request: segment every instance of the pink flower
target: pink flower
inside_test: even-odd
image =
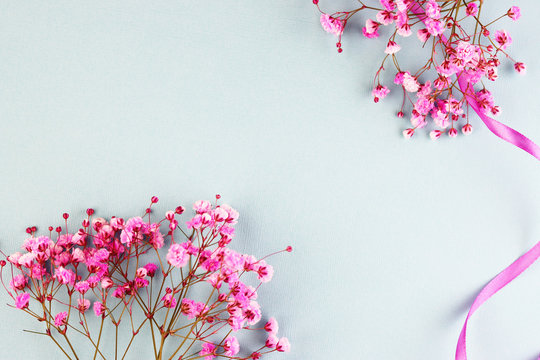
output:
[[[459,41],[459,42],[455,49],[456,51],[456,57],[461,60],[466,64],[473,60],[474,58],[477,54],[476,49],[477,51],[477,47],[465,41]]]
[[[193,209],[199,214],[210,212],[212,208],[212,206],[210,202],[205,200],[199,200],[194,203]]]
[[[20,293],[16,298],[15,304],[18,309],[23,309],[28,307],[30,296],[28,293]]]
[[[105,312],[105,306],[100,302],[96,301],[93,305],[93,310],[95,314],[97,317],[102,316]]]
[[[172,294],[173,293],[168,293],[162,298],[163,304],[164,302],[164,307],[171,308],[172,308],[176,307],[177,301]]]
[[[129,246],[134,242],[136,243],[141,241],[144,235],[147,231],[148,226],[141,217],[129,218],[124,228],[121,233],[120,238],[121,243],[125,244]]]
[[[467,124],[462,127],[462,133],[466,135],[468,135],[472,133],[473,129],[473,127],[469,124]]]
[[[380,24],[376,22],[371,19],[367,19],[365,27],[362,29],[363,35],[367,37],[368,38],[376,38],[379,36],[378,31]]]
[[[269,333],[268,337],[265,343],[265,346],[269,348],[275,348],[279,341],[279,340],[275,334],[271,333]]]
[[[407,139],[411,138],[414,134],[414,129],[410,128],[407,129],[402,132],[403,136]]]
[[[391,40],[388,43],[386,48],[385,51],[386,54],[394,54],[398,52],[401,48],[397,43]]]
[[[32,266],[34,259],[35,261],[36,255],[33,253],[28,253],[21,255],[18,260],[19,265],[29,268]]]
[[[83,313],[89,309],[90,305],[90,301],[87,299],[83,299],[79,298],[78,301],[78,308],[79,312]]]
[[[85,294],[90,288],[88,281],[80,281],[75,284],[75,290],[82,294]]]
[[[275,318],[271,317],[265,325],[264,328],[265,331],[273,334],[277,334],[279,327],[277,322]]]
[[[521,16],[520,8],[517,6],[513,6],[508,10],[507,14],[512,20],[517,21]]]
[[[136,273],[135,276],[139,278],[145,278],[147,275],[147,269],[143,267],[136,269]]]
[[[404,72],[399,72],[395,74],[394,83],[396,84],[402,84],[404,79]]]
[[[412,33],[411,26],[408,24],[404,24],[400,26],[397,31],[397,34],[401,36],[406,37],[410,36]]]
[[[453,138],[454,137],[458,136],[457,135],[457,130],[455,128],[451,128],[448,132],[448,135]]]
[[[225,351],[224,354],[227,356],[234,356],[239,353],[240,348],[239,343],[236,337],[232,336],[228,336],[225,340],[223,347]]]
[[[225,210],[228,214],[228,218],[226,220],[227,223],[231,225],[232,225],[236,224],[239,217],[239,213],[234,209],[228,205],[226,204],[224,204],[220,206],[220,208]]]
[[[438,126],[443,129],[446,129],[450,124],[450,122],[449,117],[447,113],[442,111],[439,109],[433,109],[432,113],[431,111],[431,116],[436,124]]]
[[[439,139],[441,137],[442,133],[440,130],[434,130],[430,132],[430,135],[429,133],[431,139],[434,140]]]
[[[289,352],[290,350],[290,344],[287,338],[283,337],[278,341],[278,342],[276,345],[276,350],[279,352]]]
[[[380,99],[382,99],[386,97],[390,91],[386,86],[383,86],[379,84],[372,90],[372,94],[376,103]]]
[[[321,14],[320,21],[321,24],[324,30],[329,33],[339,36],[343,33],[344,26],[344,22],[340,19],[335,18],[330,16],[326,14]]]
[[[256,264],[256,270],[258,279],[262,281],[263,282],[269,282],[271,279],[273,275],[273,268],[272,266],[267,264],[263,259]]]
[[[187,263],[190,257],[185,248],[183,247],[179,244],[173,244],[169,249],[168,253],[166,257],[168,263],[175,267],[179,268],[185,266]]]
[[[395,9],[395,5],[393,0],[380,0],[381,5],[388,11],[393,11]]]
[[[153,277],[155,274],[158,268],[159,267],[155,264],[153,263],[149,263],[144,266],[145,270],[146,269],[148,277]]]
[[[440,8],[436,2],[437,1],[432,0],[428,0],[428,1],[425,6],[426,6],[425,11],[426,15],[433,19],[439,19],[440,17]]]
[[[495,40],[500,46],[501,49],[506,49],[508,45],[512,44],[512,39],[508,33],[504,30],[499,30],[494,33]]]
[[[387,10],[384,10],[377,13],[376,18],[378,22],[384,25],[388,25],[392,23],[394,20],[394,14],[391,12]]]
[[[59,312],[55,317],[54,322],[55,326],[59,327],[66,324],[67,314],[68,316],[67,312]]]
[[[402,84],[406,91],[410,92],[414,92],[418,91],[419,87],[419,84],[416,79],[408,73],[404,73],[403,76],[403,82]]]
[[[216,348],[217,347],[213,344],[209,342],[202,344],[202,348],[199,354],[202,356],[205,356],[204,360],[211,360],[215,358],[214,352]]]
[[[112,287],[114,284],[112,280],[108,277],[103,277],[101,280],[101,286],[103,289],[107,289]]]
[[[428,31],[431,35],[436,36],[437,36],[443,33],[445,29],[445,25],[444,22],[437,20],[429,18],[425,20],[425,24]]]
[[[526,65],[524,63],[520,62],[516,62],[514,65],[514,69],[519,73],[523,75],[527,74],[526,73]]]
[[[54,277],[60,282],[58,283],[69,285],[73,285],[75,280],[75,273],[72,271],[63,267],[59,267],[55,269],[55,273]]]
[[[466,8],[466,14],[469,16],[476,16],[478,13],[478,5],[475,3],[469,3]]]
[[[23,275],[15,275],[10,282],[10,287],[14,290],[22,290],[26,287],[27,283],[27,280],[25,276]]]

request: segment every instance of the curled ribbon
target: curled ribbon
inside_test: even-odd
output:
[[[467,360],[466,345],[466,336],[467,326],[469,319],[483,303],[512,281],[535,262],[540,256],[540,242],[539,242],[511,264],[488,283],[480,292],[474,301],[467,315],[458,340],[455,357],[456,360]],[[522,149],[540,161],[540,147],[527,137],[515,130],[491,118],[482,112],[474,96],[475,92],[466,74],[461,72],[457,74],[458,85],[465,97],[468,103],[481,119],[490,131],[500,138]],[[425,11],[417,2],[409,9],[420,18],[425,24]],[[446,43],[448,40],[442,33],[440,36],[442,42]]]
[[[456,350],[455,359],[458,360],[467,360],[466,347],[466,335],[468,320],[481,305],[493,295],[503,288],[512,281],[536,261],[540,256],[540,241],[537,244],[516,260],[512,264],[506,268],[488,283],[480,292],[474,301],[468,313],[459,337]]]

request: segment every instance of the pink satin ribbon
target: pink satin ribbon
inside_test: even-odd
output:
[[[470,318],[482,304],[512,281],[536,261],[540,256],[540,241],[538,243],[510,265],[489,282],[480,292],[474,301],[468,313],[459,337],[456,349],[455,360],[467,360],[466,345],[466,334],[468,322]],[[490,131],[502,139],[524,150],[540,161],[540,147],[524,135],[513,129],[489,117],[482,112],[474,96],[475,92],[470,84],[466,75],[461,72],[457,74],[459,86],[471,108],[475,111]],[[416,2],[411,6],[410,10],[420,18],[426,11]],[[440,37],[443,42],[448,42],[447,38],[441,34]],[[421,19],[424,23],[425,17]]]
[[[503,288],[512,281],[537,260],[540,256],[540,241],[537,244],[516,260],[511,265],[506,268],[488,283],[480,292],[474,301],[469,311],[459,337],[455,358],[457,360],[467,360],[466,347],[466,335],[468,320],[481,305],[493,295]]]

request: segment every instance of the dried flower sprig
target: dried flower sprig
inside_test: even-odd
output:
[[[113,217],[109,220],[93,217],[95,210],[89,209],[80,229],[73,233],[67,231],[69,214],[64,213],[65,227],[49,227],[49,236],[36,236],[36,227],[27,228],[28,237],[23,244],[23,253],[17,252],[0,261],[2,285],[13,301],[13,305],[44,324],[43,332],[29,331],[49,337],[61,350],[67,359],[124,359],[141,329],[150,328],[151,338],[141,341],[150,341],[155,359],[200,359],[211,360],[217,357],[229,359],[259,359],[270,352],[288,352],[291,347],[286,337],[277,338],[278,322],[272,317],[263,325],[257,325],[262,317],[260,306],[256,300],[258,287],[272,279],[274,269],[262,259],[236,252],[228,247],[234,235],[239,213],[227,205],[217,205],[219,194],[214,205],[208,201],[196,201],[193,207],[196,213],[186,224],[187,230],[181,229],[177,219],[185,210],[182,206],[166,213],[164,218],[158,221],[151,221],[152,206],[159,200],[153,196],[144,216],[125,219]],[[237,333],[259,331],[267,334],[265,343],[254,346],[250,344],[241,345]],[[112,325],[115,336],[114,349],[103,349],[104,325]],[[70,337],[77,333],[89,341],[92,351],[77,349]],[[94,332],[90,325],[96,316],[100,329]],[[250,273],[257,287],[249,286],[246,281]],[[119,334],[127,334],[128,339],[122,346]],[[166,255],[161,249],[167,244]],[[166,235],[160,231],[167,226]],[[284,251],[293,251],[289,245]],[[5,277],[10,277],[8,286]]]
[[[452,137],[457,136],[459,123],[463,134],[470,134],[473,128],[469,121],[469,107],[480,114],[498,115],[502,109],[494,103],[492,93],[484,86],[484,80],[495,81],[498,77],[498,69],[501,57],[506,57],[514,63],[514,69],[521,74],[526,74],[526,65],[511,58],[506,49],[512,43],[512,39],[506,30],[491,31],[491,26],[503,18],[507,17],[515,21],[521,17],[520,7],[513,6],[505,13],[491,21],[483,21],[480,17],[482,9],[485,5],[483,0],[380,0],[369,6],[362,1],[358,1],[361,6],[351,11],[344,11],[328,14],[322,11],[319,5],[319,0],[312,0],[321,13],[320,21],[324,30],[337,36],[337,51],[342,52],[342,35],[350,19],[364,10],[371,12],[373,18],[368,18],[361,32],[367,38],[378,38],[381,26],[390,26],[390,34],[384,51],[385,55],[374,78],[372,94],[374,101],[378,102],[389,94],[390,89],[382,84],[381,77],[389,62],[395,67],[396,71],[392,76],[396,85],[400,86],[403,92],[403,101],[397,116],[403,119],[408,105],[412,106],[410,121],[412,126],[402,132],[406,138],[412,137],[416,130],[425,127],[431,119],[435,125],[429,136],[433,139],[437,139],[445,133]],[[430,47],[427,58],[418,69],[410,70],[400,67],[398,54],[401,50],[400,39],[411,36],[414,32],[419,40],[419,47]]]

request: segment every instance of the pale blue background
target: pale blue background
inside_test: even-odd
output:
[[[374,105],[369,86],[385,45],[383,41],[367,41],[354,28],[344,39],[344,54],[336,54],[333,37],[321,31],[312,1],[288,0],[264,1],[4,1],[0,3],[0,162],[1,174],[0,247],[10,252],[17,250],[27,225],[58,224],[63,211],[79,216],[91,205],[103,216],[128,216],[144,208],[150,195],[160,195],[162,210],[219,193],[241,213],[236,249],[259,255],[293,244],[295,252],[272,258],[276,271],[275,279],[260,292],[264,311],[280,320],[282,333],[291,339],[292,353],[271,359],[451,359],[468,306],[483,284],[540,239],[540,167],[538,161],[493,135],[473,117],[474,135],[432,142],[422,131],[410,142],[400,136],[407,123],[393,116],[400,102],[395,97]],[[470,359],[533,359],[540,351],[540,265],[536,265],[477,312],[470,326]],[[539,100],[538,5],[535,0],[520,0],[524,15],[517,25],[505,19],[502,26],[513,34],[512,55],[528,64],[528,75],[522,78],[503,65],[500,80],[490,86],[503,110],[502,120],[540,143]],[[1,310],[1,359],[57,358],[59,354],[50,342],[19,330],[38,326],[4,305]],[[494,15],[504,12],[513,2],[489,1]],[[357,3],[339,0],[348,9]]]

